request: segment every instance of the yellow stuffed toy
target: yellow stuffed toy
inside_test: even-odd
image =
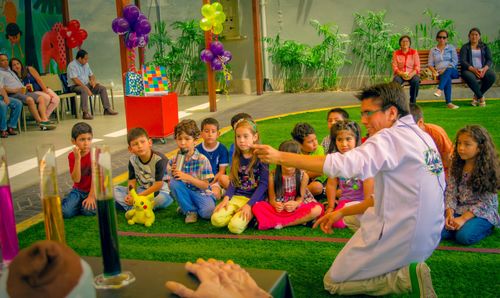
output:
[[[126,212],[125,216],[128,221],[128,225],[132,225],[136,223],[143,224],[147,227],[149,227],[153,224],[155,220],[155,216],[153,210],[153,206],[154,202],[152,200],[155,194],[151,194],[147,196],[141,196],[137,195],[135,189],[130,190],[130,194],[134,200],[134,208]]]

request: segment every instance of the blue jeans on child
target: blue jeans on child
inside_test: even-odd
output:
[[[167,183],[164,183],[157,196],[155,196],[153,200],[154,202],[154,206],[153,210],[164,209],[171,205],[174,202],[170,194]],[[118,210],[122,210],[126,211],[130,210],[134,207],[125,203],[125,199],[128,194],[128,188],[124,186],[116,186],[114,190],[115,204]],[[147,189],[147,188],[140,186],[136,188],[137,193],[140,193]]]
[[[197,191],[194,191],[188,188],[185,183],[180,180],[171,179],[170,184],[170,188],[173,196],[177,201],[183,213],[191,212],[195,212],[202,218],[209,220],[215,208],[215,198],[213,195],[209,195],[203,194]]]
[[[438,89],[443,90],[445,95],[445,99],[447,104],[451,103],[452,85],[452,79],[456,79],[459,78],[459,74],[456,68],[447,68],[443,74],[439,75],[439,82]]]
[[[465,245],[471,245],[476,243],[483,239],[492,233],[493,229],[493,225],[487,220],[483,218],[479,217],[474,217],[466,222],[458,231],[448,230],[444,227],[441,235],[442,239],[455,239],[459,243]],[[455,214],[455,218],[456,217],[461,215]]]
[[[4,131],[8,128],[13,128],[13,129],[17,128],[17,124],[22,111],[23,105],[21,101],[15,98],[9,97],[9,104],[6,104],[1,95],[0,97],[0,131]],[[10,114],[9,121],[7,121],[8,109],[9,107],[11,111]]]
[[[71,190],[62,201],[62,212],[64,218],[70,218],[79,214],[86,216],[92,216],[96,214],[96,209],[88,209],[82,206],[82,202],[88,197],[88,193],[75,188],[72,188]]]

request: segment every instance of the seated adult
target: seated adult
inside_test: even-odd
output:
[[[374,206],[367,209],[360,220],[360,227],[337,256],[324,278],[324,286],[330,293],[340,295],[355,295],[360,294],[375,295],[398,294],[411,292],[422,297],[436,297],[432,284],[429,268],[424,262],[432,253],[439,243],[442,229],[444,225],[444,190],[445,182],[441,160],[436,147],[431,137],[418,128],[409,112],[409,102],[402,87],[395,83],[376,85],[365,89],[357,96],[361,101],[361,121],[366,127],[370,135],[364,144],[353,149],[346,154],[332,153],[325,156],[300,155],[279,151],[267,145],[254,145],[255,154],[264,162],[278,164],[317,172],[322,171],[330,177],[342,176],[351,177],[356,176],[362,179],[374,176],[375,184]],[[316,222],[314,226],[320,226],[323,231],[331,233],[335,213],[328,213]]]
[[[394,74],[393,81],[402,84],[406,81],[410,83],[410,103],[416,103],[416,99],[418,95],[419,89],[420,79],[419,75],[420,71],[420,62],[418,52],[414,49],[410,48],[411,44],[411,38],[407,35],[402,35],[399,40],[400,49],[393,52],[392,67]]]
[[[96,79],[88,63],[89,58],[88,53],[82,49],[78,51],[74,60],[70,62],[67,68],[67,75],[70,80],[67,81],[71,91],[80,95],[81,99],[81,105],[83,114],[82,118],[89,120],[93,119],[93,117],[90,113],[88,104],[90,96],[99,94],[104,108],[104,115],[117,115],[118,113],[112,110],[105,87],[96,82]]]
[[[482,107],[486,106],[484,95],[489,88],[495,83],[496,77],[494,70],[491,69],[492,63],[492,57],[491,52],[487,45],[481,40],[481,32],[477,27],[470,29],[468,36],[469,38],[469,42],[463,45],[460,52],[461,60],[461,72],[462,78],[474,93],[473,99],[471,104],[474,106],[478,106]]]
[[[10,135],[17,135],[17,132],[14,130],[17,128],[18,120],[22,111],[22,105],[21,101],[15,98],[9,98],[3,86],[3,83],[0,79],[0,138],[6,138]],[[7,122],[8,110],[10,107],[10,116]]]
[[[28,66],[25,67],[19,59],[15,58],[11,58],[9,65],[12,71],[14,71],[17,75],[22,81],[26,87],[31,86],[28,91],[34,92],[39,95],[43,97],[45,102],[47,105],[46,110],[46,114],[48,118],[60,103],[60,99],[56,93],[45,85],[42,80],[38,72],[34,67]]]
[[[434,93],[435,97],[440,97],[444,91],[447,107],[451,109],[457,109],[459,106],[452,104],[452,79],[456,79],[460,77],[457,69],[458,59],[456,48],[454,46],[447,43],[448,33],[446,30],[439,30],[436,36],[436,39],[438,43],[436,47],[432,48],[429,52],[428,61],[428,68],[432,71],[434,76],[439,78],[439,83],[438,88]]]
[[[36,122],[37,122],[41,130],[47,130],[54,129],[56,126],[49,121],[46,112],[46,106],[44,98],[33,92],[26,92],[26,88],[16,74],[9,67],[9,60],[6,54],[0,54],[0,73],[3,77],[3,85],[9,97],[20,99],[22,103],[27,105]]]

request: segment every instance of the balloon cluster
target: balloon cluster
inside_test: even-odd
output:
[[[151,30],[151,25],[146,17],[140,10],[136,5],[131,4],[124,7],[123,12],[123,17],[119,17],[115,18],[112,22],[112,30],[119,35],[125,35],[125,44],[128,49],[133,49],[137,47],[145,47],[149,40],[149,34]]]
[[[222,25],[226,19],[226,15],[224,14],[222,5],[218,2],[215,2],[211,4],[204,4],[201,9],[201,14],[202,12],[203,17],[200,21],[200,26],[203,31],[208,31],[212,30],[213,34],[219,34],[224,30]]]
[[[209,49],[205,49],[201,51],[200,55],[200,59],[205,62],[210,64],[211,68],[215,71],[223,70],[224,66],[232,59],[232,54],[229,50],[224,50],[223,44],[219,41],[211,41]]]
[[[88,35],[87,31],[83,29],[80,28],[80,22],[77,20],[70,20],[67,25],[68,26],[63,26],[59,31],[60,33],[66,41],[66,45],[70,48],[80,47],[78,48],[80,48],[83,43],[84,40],[87,39]]]

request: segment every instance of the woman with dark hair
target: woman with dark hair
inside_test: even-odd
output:
[[[445,30],[439,30],[436,36],[437,46],[431,49],[429,53],[428,64],[429,69],[433,72],[434,76],[439,78],[439,83],[438,88],[434,93],[435,97],[440,97],[444,91],[447,107],[451,109],[456,109],[460,107],[453,104],[451,98],[452,84],[452,79],[456,79],[460,77],[457,69],[458,61],[458,57],[456,49],[454,46],[447,43],[448,37],[448,32]]]
[[[419,58],[418,53],[415,49],[410,48],[411,44],[411,38],[407,35],[402,35],[399,40],[400,49],[395,51],[394,50],[392,61],[392,68],[394,72],[394,76],[393,81],[402,84],[406,81],[410,83],[410,103],[416,103],[416,98],[418,95],[420,80],[419,74],[420,72],[420,62]]]
[[[19,78],[27,88],[29,92],[34,92],[44,98],[45,103],[47,103],[46,114],[49,118],[51,114],[56,108],[59,105],[60,99],[56,93],[45,85],[42,80],[37,70],[30,66],[24,66],[20,60],[16,58],[11,58],[9,65],[12,71],[16,73]]]
[[[487,45],[481,41],[481,31],[475,27],[470,30],[468,36],[469,42],[463,45],[460,52],[461,60],[461,75],[463,79],[474,93],[473,99],[471,104],[474,106],[478,106],[482,107],[486,106],[484,95],[488,89],[492,86],[496,79],[495,72],[490,68],[492,65],[492,57],[491,52]]]

